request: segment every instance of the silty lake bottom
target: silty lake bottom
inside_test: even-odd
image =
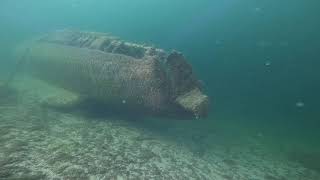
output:
[[[62,110],[43,106],[50,101],[64,102],[73,97],[72,93],[27,76],[17,76],[9,87],[1,89],[0,122],[0,179],[228,179],[237,179],[241,180],[254,179],[291,179],[320,179],[319,163],[320,157],[316,150],[318,144],[309,144],[310,137],[297,137],[293,134],[280,134],[276,127],[269,126],[262,128],[251,123],[238,123],[233,120],[221,119],[215,119],[213,127],[207,125],[212,124],[211,119],[186,121],[167,119],[133,117],[106,114],[87,105],[83,105],[73,109]]]
[[[117,0],[57,0],[53,1],[33,0],[24,1],[0,0],[0,179],[88,179],[92,180],[133,179],[259,180],[320,180],[320,104],[320,68],[319,54],[320,40],[319,1],[303,1],[299,0],[281,1],[263,0],[259,1],[215,0],[188,1],[184,0],[139,1]],[[124,112],[111,113],[103,106],[84,102],[69,108],[52,108],[48,104],[62,104],[75,98],[75,94],[50,83],[28,75],[22,67],[17,69],[19,58],[13,57],[16,48],[24,42],[38,38],[45,34],[60,29],[66,29],[110,33],[126,41],[149,45],[169,51],[175,49],[183,53],[193,69],[198,79],[202,80],[204,92],[210,97],[209,117],[199,119],[181,120],[170,118],[141,116]],[[6,85],[8,78],[11,82]]]

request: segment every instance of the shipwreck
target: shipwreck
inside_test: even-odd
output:
[[[35,77],[76,93],[84,97],[93,99],[103,102],[111,107],[118,108],[131,109],[157,115],[172,115],[184,117],[186,116],[198,118],[206,117],[208,113],[209,97],[204,94],[200,83],[190,65],[182,53],[175,51],[170,52],[150,46],[134,43],[124,41],[108,34],[93,32],[88,32],[68,30],[59,30],[45,35],[23,44],[18,49],[17,54],[23,58],[25,69]]]

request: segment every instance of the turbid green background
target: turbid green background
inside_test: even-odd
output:
[[[249,127],[254,127],[255,131],[273,135],[277,140],[286,137],[294,141],[305,143],[317,143],[319,137],[320,117],[320,70],[319,51],[320,29],[319,12],[320,2],[316,0],[303,1],[299,0],[263,0],[259,1],[249,0],[201,0],[197,1],[181,0],[137,0],[133,1],[125,0],[29,0],[1,0],[0,5],[0,69],[2,73],[13,65],[10,54],[16,43],[34,36],[57,29],[70,28],[105,32],[109,32],[124,39],[139,42],[143,42],[167,49],[176,49],[183,52],[193,66],[199,78],[204,81],[205,88],[212,100],[212,112],[207,120],[198,122],[199,126],[203,126],[207,129],[221,125],[227,133],[233,127],[242,131],[249,132]],[[301,108],[296,107],[296,102],[302,102],[306,105]]]

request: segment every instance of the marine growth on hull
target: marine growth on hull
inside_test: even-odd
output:
[[[24,57],[27,72],[36,77],[81,95],[81,96],[98,100],[112,107],[127,109],[132,109],[158,115],[173,115],[179,117],[186,117],[186,116],[199,118],[207,116],[208,111],[209,99],[202,91],[201,86],[193,71],[191,66],[186,60],[182,53],[175,51],[168,53],[163,50],[148,46],[124,41],[104,33],[63,30],[59,30],[45,35],[22,45],[17,52],[18,55]]]

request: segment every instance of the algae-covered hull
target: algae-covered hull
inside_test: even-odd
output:
[[[174,51],[168,55],[164,50],[137,44],[126,42],[102,33],[84,32],[64,30],[48,34],[31,42],[24,45],[18,52],[24,59],[26,66],[26,70],[36,77],[58,86],[72,91],[80,95],[98,100],[115,107],[122,107],[137,109],[152,113],[167,114],[174,114],[180,116],[188,114],[197,117],[203,117],[207,115],[209,101],[207,96],[202,93],[200,85],[193,72],[191,67],[186,61],[182,54]]]

